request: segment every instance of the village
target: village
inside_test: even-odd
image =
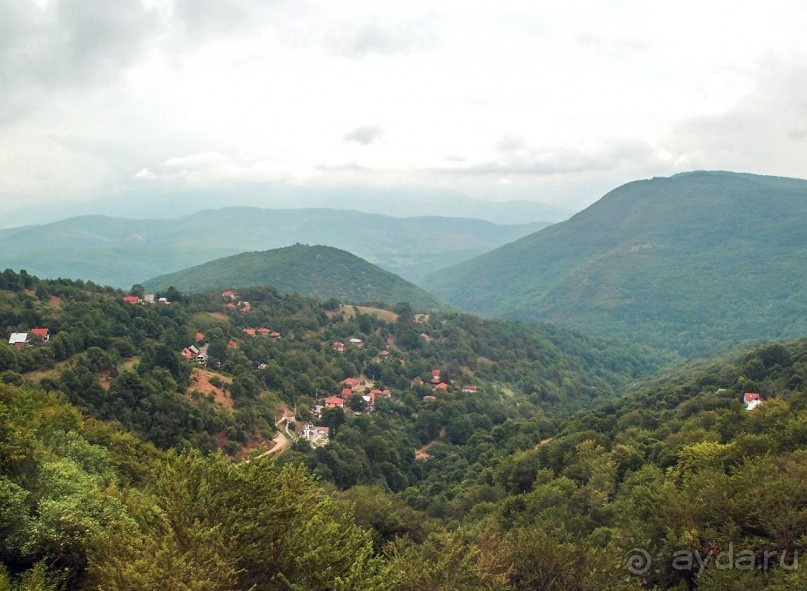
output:
[[[341,381],[339,390],[321,396],[319,390],[312,393],[313,402],[305,413],[292,412],[290,416],[285,416],[276,424],[279,434],[270,444],[280,453],[284,450],[277,445],[284,432],[288,439],[306,441],[312,448],[325,446],[331,441],[331,433],[324,414],[337,411],[347,416],[358,416],[374,413],[379,401],[392,398],[392,388],[378,386],[372,376],[360,375],[345,378]],[[422,404],[435,404],[441,396],[449,393],[473,395],[478,394],[479,386],[472,384],[455,385],[443,369],[435,368],[430,371],[429,381],[416,378],[410,386],[420,391]],[[210,367],[210,345],[204,332],[197,330],[192,341],[178,351],[182,359],[207,372],[221,371],[221,361],[214,358],[216,366]],[[267,339],[280,342],[284,334],[267,326],[247,326],[230,333],[226,345],[226,349],[237,350],[252,339]],[[8,338],[8,345],[18,349],[47,345],[51,337],[50,328],[35,326],[24,331],[12,332]],[[249,301],[240,299],[236,291],[228,289],[220,293],[225,311],[246,314],[254,309]],[[335,353],[347,355],[352,349],[360,350],[365,347],[364,337],[350,336],[342,340],[329,341],[324,345]],[[124,303],[141,306],[167,306],[171,303],[164,297],[157,297],[153,294],[129,294],[122,297]],[[763,397],[757,392],[744,392],[738,397],[746,410],[752,411],[764,403]],[[377,353],[377,361],[381,363],[389,362],[400,354],[387,345]],[[220,373],[210,373],[206,380],[226,384],[232,379]],[[257,373],[267,369],[271,359],[262,362],[256,361],[253,366]],[[434,341],[425,331],[417,336],[422,343],[429,345]],[[424,393],[422,388],[430,386],[430,391]],[[233,408],[232,400],[227,403]]]

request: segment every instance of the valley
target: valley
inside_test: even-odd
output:
[[[779,202],[802,200],[800,181],[698,174],[683,179],[693,191],[680,194],[678,178],[648,181],[670,189],[656,193],[644,183],[622,187],[579,215],[437,275],[435,293],[492,318],[464,313],[387,271],[338,248],[302,245],[234,255],[134,285],[126,291],[78,279],[42,279],[26,271],[0,273],[0,323],[8,333],[0,347],[0,549],[0,585],[23,576],[71,589],[129,589],[139,585],[180,584],[190,576],[205,589],[327,589],[336,576],[358,589],[579,590],[724,589],[725,573],[705,560],[679,560],[740,547],[753,571],[734,571],[734,579],[775,591],[802,584],[795,561],[807,531],[803,517],[807,346],[791,313],[800,304],[795,271],[800,233]],[[763,208],[782,243],[764,249],[774,231],[757,224],[753,241],[741,229],[744,222],[723,217],[725,232],[704,221],[705,187],[713,191],[716,181],[725,191],[709,206],[724,212],[721,200],[747,199],[744,211]],[[665,203],[691,197],[679,230],[691,238],[675,242]],[[555,285],[534,309],[518,298],[531,290],[537,269]],[[725,274],[742,266],[752,278],[728,293]],[[649,556],[653,569],[637,572],[630,551]],[[752,295],[765,284],[768,304],[762,309]],[[747,184],[772,190],[763,204]],[[785,491],[793,505],[778,504],[775,491]],[[553,325],[532,317],[552,311]],[[724,260],[712,251],[724,242]],[[791,307],[773,304],[785,295]]]

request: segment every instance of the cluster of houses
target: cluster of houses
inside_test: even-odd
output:
[[[243,333],[247,335],[252,337],[261,336],[267,336],[277,340],[281,339],[281,333],[269,329],[264,327],[256,329],[252,328],[247,328],[243,329]]]
[[[34,328],[26,332],[16,333],[18,332],[11,333],[8,342],[8,344],[17,348],[21,348],[32,345],[33,343],[31,336],[38,338],[42,342],[48,342],[50,335],[48,328]]]
[[[435,395],[441,392],[446,392],[449,388],[449,381],[440,369],[434,369],[431,373],[430,383],[433,387],[433,394],[424,396],[423,400],[427,402],[437,401],[437,399]],[[463,385],[461,389],[462,393],[475,394],[478,392],[478,387],[474,385]],[[418,378],[418,383],[423,383],[419,380]]]
[[[208,356],[208,344],[206,344],[201,347],[196,347],[196,345],[192,345],[184,348],[181,352],[182,357],[189,360],[195,360],[197,364],[204,366],[207,362]]]
[[[123,296],[123,300],[127,303],[134,304],[155,304],[168,305],[170,302],[164,297],[156,298],[155,294],[144,294],[142,298],[133,294]]]
[[[374,409],[377,397],[382,397],[386,398],[391,397],[391,390],[387,389],[372,389],[369,393],[365,394],[360,393],[363,387],[362,381],[358,378],[346,378],[342,383],[344,387],[338,396],[332,396],[325,400],[325,408],[344,408],[348,400],[354,395],[360,395],[367,405],[370,410]]]
[[[337,341],[337,342],[332,343],[331,347],[335,351],[340,352],[344,352],[346,348],[345,343]],[[348,340],[350,344],[358,347],[362,347],[364,343],[362,339],[361,339],[355,337]]]
[[[181,352],[182,357],[188,360],[195,360],[197,364],[204,366],[207,362],[208,356],[208,343],[198,347],[194,344],[184,348]],[[195,335],[195,340],[197,344],[204,340],[205,336],[202,332],[197,332]]]
[[[249,312],[251,309],[251,305],[249,301],[242,301],[238,299],[238,294],[232,290],[226,290],[221,293],[222,298],[227,299],[226,307],[231,310],[237,310],[243,312]]]

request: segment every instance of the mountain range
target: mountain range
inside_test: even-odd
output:
[[[154,278],[143,283],[145,290],[158,292],[173,287],[185,293],[195,293],[256,286],[270,286],[283,293],[294,293],[322,299],[334,298],[342,302],[357,304],[371,302],[383,302],[391,305],[406,301],[418,310],[427,310],[445,307],[438,300],[422,289],[348,252],[327,246],[311,246],[298,244],[269,251],[244,253],[214,260],[188,269]]]
[[[126,288],[146,278],[176,271],[224,256],[250,251],[278,248],[297,243],[322,244],[347,250],[411,281],[417,281],[429,273],[470,258],[547,226],[545,222],[514,225],[500,225],[474,219],[430,217],[404,218],[333,209],[270,209],[235,207],[204,211],[177,219],[124,219],[97,215],[76,217],[53,223],[0,230],[0,266],[25,270],[42,277],[71,277]]]
[[[268,209],[299,209],[322,208],[350,210],[396,217],[428,216],[478,219],[505,225],[538,221],[557,222],[568,218],[573,212],[562,208],[531,200],[499,201],[476,199],[457,191],[418,187],[380,188],[352,187],[333,188],[293,187],[259,183],[237,185],[226,190],[198,187],[191,189],[156,192],[148,191],[140,192],[132,191],[95,200],[75,200],[50,203],[47,208],[26,206],[13,211],[3,211],[0,228],[47,223],[84,215],[104,215],[137,219],[151,218],[172,219],[191,215],[202,210],[220,208],[224,205]]]
[[[803,272],[807,261],[807,180],[722,172],[694,172],[630,183],[618,188],[575,216],[483,255],[432,275],[424,284],[438,296],[469,311],[493,317],[557,323],[595,335],[645,343],[691,355],[714,350],[744,339],[785,338],[807,334],[807,278]]]

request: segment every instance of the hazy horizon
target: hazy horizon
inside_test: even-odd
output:
[[[333,5],[325,2],[144,0],[119,5],[82,0],[30,0],[0,5],[0,215],[7,217],[23,208],[45,217],[61,207],[90,207],[129,198],[154,201],[167,210],[187,208],[180,201],[195,193],[218,196],[220,206],[243,204],[271,207],[279,199],[319,199],[337,208],[355,209],[361,195],[400,195],[404,206],[415,196],[450,206],[452,194],[489,202],[535,201],[575,213],[625,182],[691,170],[726,170],[803,178],[807,151],[807,112],[803,99],[807,82],[807,5],[781,0],[761,5],[686,2],[662,6],[639,2],[555,4],[508,2],[494,6],[446,1],[377,4],[355,0]]]

